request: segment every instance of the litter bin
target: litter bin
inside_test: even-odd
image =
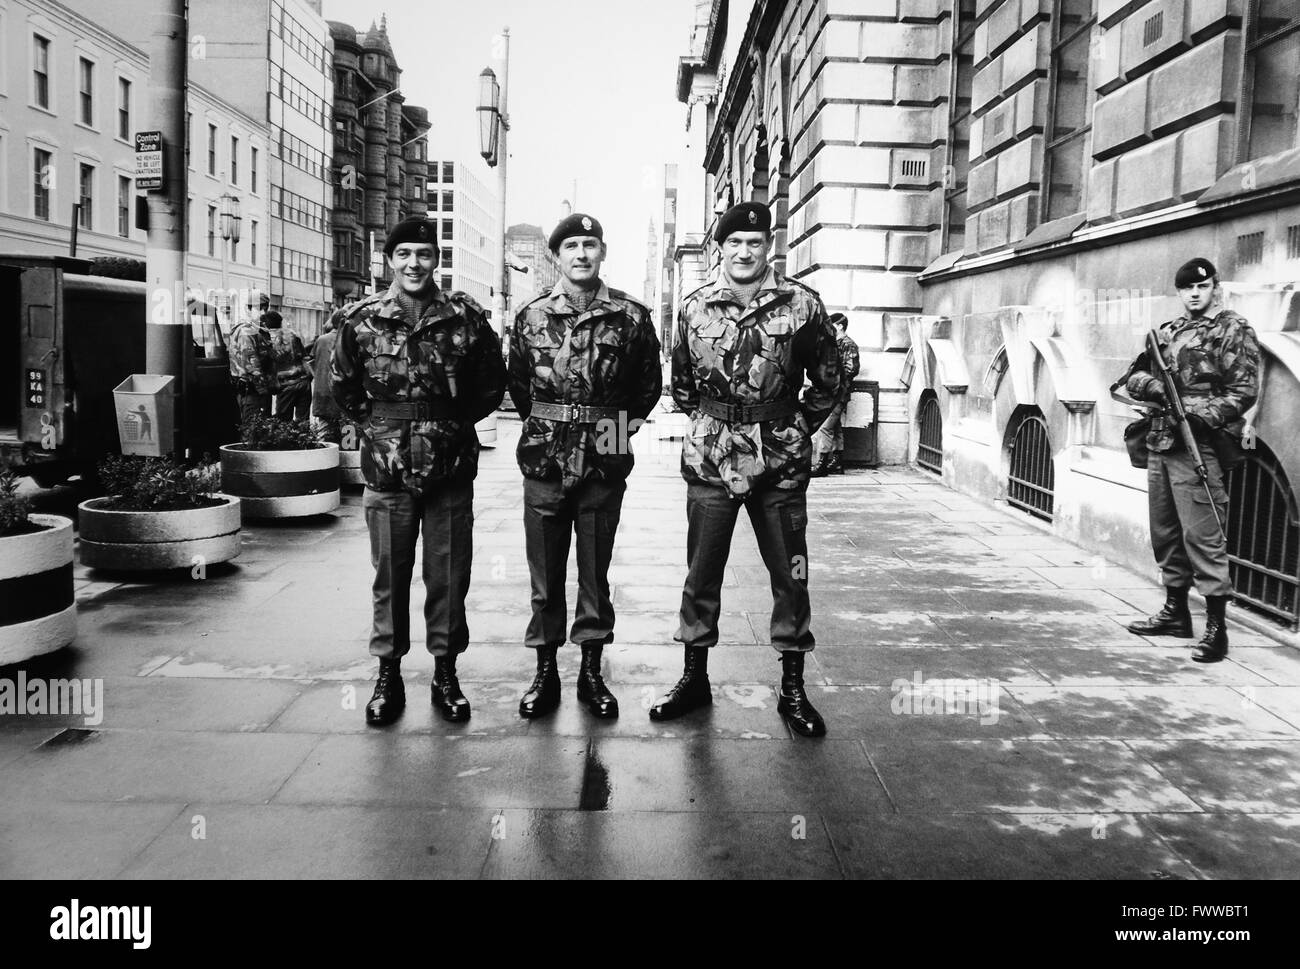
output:
[[[174,450],[174,377],[169,375],[133,374],[113,389],[119,439],[123,455],[161,456]]]

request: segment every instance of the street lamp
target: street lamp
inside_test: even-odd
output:
[[[495,309],[497,328],[504,341],[506,334],[506,318],[508,310],[509,272],[505,249],[506,241],[506,206],[508,153],[507,136],[510,128],[508,108],[509,58],[509,28],[505,27],[502,34],[503,61],[501,79],[498,84],[496,73],[489,67],[480,72],[478,111],[481,154],[489,166],[498,168],[499,222],[501,236],[496,255],[497,260]]]
[[[219,198],[219,230],[223,243],[221,249],[221,287],[222,295],[218,307],[224,309],[228,329],[230,324],[230,299],[227,281],[227,265],[228,243],[236,244],[240,241],[242,219],[240,207],[241,203],[238,197],[225,193]]]
[[[480,75],[480,94],[478,107],[481,154],[489,166],[495,167],[498,160],[498,145],[501,120],[500,103],[500,88],[494,71],[490,68],[485,68]]]

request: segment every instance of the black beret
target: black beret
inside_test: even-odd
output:
[[[554,253],[558,252],[559,246],[565,239],[576,236],[592,236],[603,242],[603,228],[597,219],[582,213],[574,213],[560,221],[551,234],[548,241],[549,249]]]
[[[436,225],[422,216],[415,216],[399,222],[388,235],[383,250],[385,257],[390,257],[397,246],[403,243],[417,243],[433,245],[436,267],[440,253],[436,235]]]
[[[726,211],[719,221],[714,240],[721,243],[733,232],[771,232],[772,218],[769,208],[763,203],[745,202],[736,205]]]
[[[1217,270],[1213,264],[1205,258],[1197,257],[1183,264],[1178,270],[1175,276],[1175,288],[1182,288],[1188,287],[1196,283],[1212,279],[1217,276]]]

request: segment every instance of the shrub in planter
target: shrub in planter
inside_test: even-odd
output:
[[[288,518],[322,514],[336,509],[340,505],[339,445],[319,441],[307,421],[291,421],[279,418],[258,416],[244,424],[242,442],[220,447],[223,491],[239,496],[243,504],[244,515],[251,518]]]
[[[73,522],[65,517],[30,513],[28,500],[18,493],[17,478],[6,469],[0,468],[0,665],[7,665],[56,650],[70,643],[76,637],[76,611],[73,582]]]
[[[240,500],[220,493],[220,473],[214,462],[187,469],[169,457],[157,458],[110,456],[97,469],[108,496],[80,504],[81,562],[90,567],[117,570],[155,570],[192,567],[197,562],[213,564],[230,560],[240,554]]]

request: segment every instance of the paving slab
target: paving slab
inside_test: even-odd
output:
[[[149,879],[209,878],[214,879],[459,879],[476,877],[485,862],[497,812],[487,809],[446,808],[437,809],[368,805],[362,807],[268,804],[250,805],[200,802],[191,804],[121,871],[118,877]]]
[[[503,836],[492,841],[483,877],[499,879],[566,878],[601,879],[742,879],[763,878],[804,879],[841,877],[835,852],[820,817],[743,811],[689,812],[580,811],[503,811]]]
[[[1300,813],[1300,741],[1280,740],[1257,741],[1253,740],[1161,740],[1127,740],[1128,746],[1207,811],[1231,811],[1249,813]]]
[[[1016,814],[1087,813],[1094,814],[1199,811],[1203,808],[1140,755],[1117,740],[1049,741],[1010,739],[924,743],[866,740],[867,749],[900,813],[1012,813]],[[924,759],[925,770],[915,769]]]
[[[836,854],[849,879],[958,879],[981,880],[1028,879],[1116,879],[1135,880],[1196,879],[1198,873],[1180,854],[1143,824],[1142,817],[1128,814],[905,814],[868,818],[830,814],[825,820]]]
[[[824,739],[756,742],[696,736],[688,739],[643,739],[601,738],[593,742],[593,758],[600,767],[595,772],[601,779],[598,801],[604,809],[616,811],[785,811],[806,816],[819,811],[835,809],[875,814],[891,810],[890,803],[860,745],[853,741]]]

